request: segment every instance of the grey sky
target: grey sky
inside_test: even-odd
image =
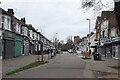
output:
[[[81,9],[81,0],[2,0],[2,4],[1,7],[6,10],[8,9],[6,8],[13,8],[15,12],[15,16],[20,19],[22,17],[26,17],[27,23],[29,23],[33,25],[36,29],[40,29],[38,30],[49,39],[51,39],[56,35],[54,34],[58,33],[57,35],[58,39],[63,40],[64,40],[69,36],[79,35],[81,37],[86,36],[87,33],[88,35],[88,20],[87,22],[86,18],[90,18],[91,20],[91,31],[95,30],[94,29],[94,26],[95,18],[92,10],[85,12],[85,10]]]

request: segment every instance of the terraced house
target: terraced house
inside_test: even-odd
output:
[[[116,59],[120,59],[120,33],[118,24],[116,20],[114,11],[102,11],[101,17],[98,17],[96,21],[96,40],[99,46],[99,42],[100,44],[100,50],[97,52],[100,53],[104,56],[107,57],[115,58]]]
[[[21,18],[21,20],[20,20],[14,16],[14,12],[13,9],[8,9],[8,11],[6,11],[1,8],[0,9],[1,13],[0,16],[1,20],[0,18],[2,24],[0,26],[0,46],[1,44],[0,49],[2,54],[1,54],[3,59],[5,59],[17,57],[24,55],[26,55],[35,54],[39,52],[39,55],[45,46],[46,47],[48,47],[45,49],[48,49],[52,47],[50,46],[51,44],[53,49],[54,47],[53,43],[44,36],[33,27],[32,24],[26,24],[26,22],[25,18]],[[44,43],[44,46],[43,45]]]
[[[0,59],[2,59],[2,24],[0,24]],[[2,17],[2,10],[0,8],[0,17]],[[2,22],[2,19],[0,19],[0,22]]]
[[[26,21],[25,18],[21,18],[22,23],[23,21],[22,29],[22,33],[21,34],[23,38],[23,48],[22,55],[29,55],[29,53],[30,41],[28,35],[28,25],[26,25]]]
[[[11,58],[15,56],[15,31],[13,30],[14,28],[12,26],[12,18],[14,14],[13,10],[12,9],[8,9],[8,11],[6,11],[2,10],[2,18],[1,16],[2,20],[2,33],[3,37],[2,42],[2,49],[3,47],[2,52],[2,58],[6,59],[7,58]]]

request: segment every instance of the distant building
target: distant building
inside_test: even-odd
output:
[[[79,50],[82,51],[87,51],[88,50],[87,45],[88,47],[88,42],[87,37],[83,37],[80,42],[79,46]]]
[[[74,44],[79,44],[80,42],[80,37],[78,36],[74,36]]]
[[[94,33],[95,34],[91,34],[90,39],[90,44],[91,42],[90,47],[91,52],[94,52],[94,49],[96,45],[95,42],[96,34]]]
[[[74,40],[75,50],[79,50],[80,37],[78,36],[74,36]]]

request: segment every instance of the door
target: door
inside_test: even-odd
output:
[[[21,48],[22,44],[21,41],[16,40],[15,45],[15,57],[21,56],[22,54],[21,55],[22,51],[21,52],[22,48],[21,50],[22,46]]]
[[[113,46],[112,49],[112,56],[114,59],[115,55],[115,46]]]
[[[120,59],[120,45],[118,45],[118,59]]]
[[[2,55],[2,41],[0,36],[0,58]]]
[[[4,44],[5,42],[4,49],[5,47],[4,52],[5,52],[4,57],[6,59],[15,57],[14,56],[14,41],[12,40],[5,40]]]
[[[24,41],[24,55],[29,55],[29,42],[28,41]]]
[[[118,59],[118,51],[119,47],[117,46],[115,46],[115,58]]]

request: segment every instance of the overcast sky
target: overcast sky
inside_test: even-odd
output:
[[[92,9],[88,10],[87,11],[81,8],[81,1],[83,0],[2,0],[2,2],[1,7],[6,10],[9,8],[13,8],[15,13],[15,16],[20,19],[20,18],[25,17],[28,23],[32,24],[35,28],[35,29],[39,29],[39,31],[49,39],[52,40],[55,35],[57,32],[57,38],[61,40],[67,40],[65,39],[69,36],[79,35],[81,37],[86,36],[88,33],[88,20],[87,22],[86,18],[90,18],[91,20],[91,31],[95,31],[94,30],[95,17]],[[109,0],[104,0],[107,1]],[[112,4],[111,6],[113,6]]]

